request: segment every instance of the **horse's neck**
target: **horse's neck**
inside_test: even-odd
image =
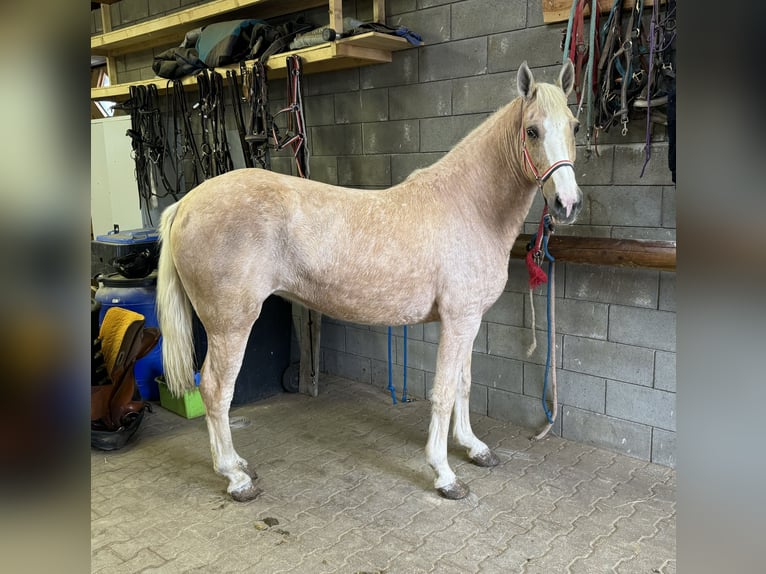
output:
[[[520,231],[534,197],[535,186],[524,172],[521,145],[519,140],[521,101],[516,100],[503,108],[480,125],[439,161],[416,176],[429,180],[432,190],[446,201],[450,201],[463,216],[473,218],[478,228],[485,228],[505,250],[509,250]]]

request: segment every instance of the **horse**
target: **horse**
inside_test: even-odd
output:
[[[208,349],[201,368],[200,392],[204,403],[214,470],[228,480],[227,492],[235,501],[251,501],[263,491],[252,483],[257,474],[234,449],[229,423],[229,409],[250,332],[265,299],[272,293],[338,319],[362,324],[399,325],[441,321],[428,435],[425,450],[426,460],[435,473],[434,487],[444,499],[463,499],[470,491],[448,465],[447,448],[450,420],[454,413],[453,437],[474,464],[485,467],[496,466],[500,460],[472,431],[469,416],[472,346],[485,311],[499,298],[507,282],[510,252],[539,189],[555,223],[573,223],[583,202],[574,171],[576,120],[566,103],[574,83],[574,67],[568,59],[562,66],[555,84],[536,82],[526,62],[522,63],[515,78],[518,96],[492,114],[433,165],[412,172],[403,182],[383,190],[357,190],[254,168],[239,169],[211,178],[165,209],[161,218],[157,302],[166,383],[176,397],[194,388],[193,308],[207,332]]]

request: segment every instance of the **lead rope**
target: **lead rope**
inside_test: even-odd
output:
[[[553,228],[545,205],[537,232],[530,241],[529,248],[526,258],[528,270],[530,275],[529,288],[533,340],[527,351],[528,358],[536,348],[536,323],[533,290],[541,284],[547,281],[547,302],[548,344],[543,388],[541,400],[548,424],[534,437],[538,440],[544,438],[550,430],[555,422],[557,411],[557,392],[555,358],[551,361],[552,352],[555,348],[555,288],[554,284],[555,260],[548,250],[548,241]],[[546,401],[547,387],[549,372],[551,376],[552,400],[553,410],[549,409]],[[548,259],[548,275],[542,270],[541,265],[543,258]]]

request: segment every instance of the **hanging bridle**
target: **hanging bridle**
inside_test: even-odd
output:
[[[539,189],[541,190],[544,184],[552,175],[555,171],[562,167],[569,166],[574,170],[574,163],[568,159],[558,160],[552,164],[541,174],[535,165],[530,155],[526,146],[526,129],[522,124],[521,133],[522,149],[526,164],[530,169],[535,178]]]

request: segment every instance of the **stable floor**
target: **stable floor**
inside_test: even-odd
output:
[[[552,436],[539,441],[529,440],[534,431],[474,414],[473,429],[500,457],[501,465],[487,470],[469,463],[463,450],[450,445],[449,460],[456,473],[472,490],[461,502],[441,499],[432,487],[433,473],[423,457],[431,405],[425,400],[392,406],[389,393],[370,386],[324,375],[317,398],[287,393],[232,409],[232,429],[236,450],[256,468],[263,494],[251,503],[235,503],[225,493],[226,482],[212,468],[204,417],[188,420],[155,405],[130,444],[118,452],[92,451],[92,572],[117,573],[149,572],[360,573],[595,573],[675,573],[676,473],[671,469]]]

